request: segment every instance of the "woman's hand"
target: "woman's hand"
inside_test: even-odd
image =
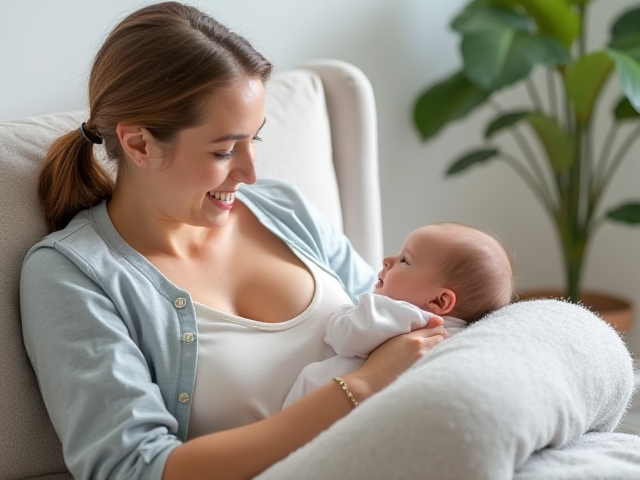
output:
[[[440,342],[451,336],[443,327],[443,318],[434,315],[428,322],[426,327],[404,334],[389,339],[374,350],[361,368],[349,374],[342,376],[356,399],[360,402],[384,388]]]

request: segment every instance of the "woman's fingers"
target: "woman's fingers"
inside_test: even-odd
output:
[[[435,335],[437,336],[432,336],[424,338],[425,347],[426,349],[425,353],[427,352],[440,343],[446,339],[443,335]]]
[[[440,326],[442,326],[444,322],[443,318],[437,315],[432,315],[429,319],[426,325],[425,324],[425,328],[432,328]]]
[[[432,329],[438,327],[442,327],[442,326],[444,322],[443,318],[437,315],[433,315],[428,321],[426,325],[422,330],[428,329]],[[449,338],[450,336],[449,332],[443,329],[444,331],[445,332],[441,334],[446,338]]]
[[[427,327],[394,337],[385,342],[374,350],[362,367],[350,375],[359,385],[359,399],[365,399],[370,394],[378,391],[396,378],[434,347],[450,336],[442,325],[442,318],[435,317],[429,320]]]
[[[446,331],[440,327],[433,329],[423,329],[412,332],[411,339],[412,349],[414,353],[414,359],[417,360],[426,354],[426,353],[447,338],[445,337]]]
[[[450,333],[441,325],[436,327],[430,327],[428,326],[421,329],[415,330],[405,335],[422,337],[424,338],[439,335],[443,336],[445,339],[450,337]]]

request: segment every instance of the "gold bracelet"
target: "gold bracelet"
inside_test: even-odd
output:
[[[334,380],[338,383],[349,399],[352,403],[354,407],[354,408],[358,406],[358,402],[354,397],[344,380],[340,377],[339,376],[332,379]]]

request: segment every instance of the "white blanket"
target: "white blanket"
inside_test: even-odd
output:
[[[533,454],[516,473],[514,480],[640,480],[640,441],[638,436],[621,433],[599,432],[590,432],[565,446],[558,448],[547,448]]]
[[[441,344],[386,389],[368,400],[311,442],[259,476],[259,480],[328,479],[359,480],[389,479],[480,480],[640,479],[640,436],[590,432],[612,432],[624,414],[633,390],[633,366],[628,350],[616,332],[598,317],[581,307],[554,300],[538,300],[507,306]]]

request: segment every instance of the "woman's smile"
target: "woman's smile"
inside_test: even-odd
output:
[[[235,192],[224,192],[210,191],[207,195],[208,198],[212,203],[220,208],[227,209],[227,210],[232,208],[234,204],[235,200]]]

